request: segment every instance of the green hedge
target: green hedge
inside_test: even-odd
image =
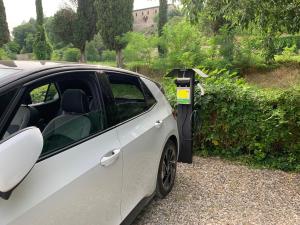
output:
[[[116,59],[116,52],[114,51],[107,50],[103,51],[101,59],[103,61],[115,61]]]
[[[66,48],[68,49],[64,50],[63,55],[63,59],[64,61],[73,62],[79,62],[80,58],[80,50],[76,48]]]
[[[5,50],[1,48],[0,49],[0,60],[5,60],[9,59],[9,58]]]
[[[248,159],[252,162],[258,163],[270,167],[285,170],[296,170],[300,171],[300,87],[284,91],[276,90],[262,90],[248,85],[242,80],[233,77],[236,75],[228,73],[224,75],[224,71],[214,71],[211,77],[205,83],[206,95],[200,98],[198,93],[196,101],[197,118],[194,122],[195,130],[195,148],[203,154],[214,155],[219,155],[231,158],[244,157]],[[169,83],[166,87],[170,100],[174,105],[175,95],[174,86]]]
[[[52,54],[51,60],[54,61],[60,61],[75,62],[79,62],[80,58],[80,50],[76,48],[70,47],[68,45],[68,47],[60,49],[54,50]]]

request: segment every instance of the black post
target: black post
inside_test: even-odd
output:
[[[178,69],[172,71],[172,75],[177,75],[176,83],[177,87],[182,88],[190,88],[190,100],[189,104],[187,103],[181,104],[179,101],[177,109],[178,110],[177,115],[177,120],[179,132],[180,140],[180,149],[178,161],[183,163],[187,163],[191,164],[193,155],[193,146],[192,119],[194,107],[194,100],[195,78],[195,71],[191,69],[184,69],[182,70]]]

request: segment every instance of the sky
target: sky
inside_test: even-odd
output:
[[[35,6],[35,0],[4,0],[4,4],[6,9],[6,14],[9,27],[10,31],[14,27],[19,25],[33,17],[34,18],[36,17]],[[56,11],[60,8],[65,5],[65,3],[69,0],[43,0],[43,7],[45,16],[50,16],[54,15]],[[159,4],[159,0],[135,0],[134,7],[136,9],[145,8],[157,5]]]

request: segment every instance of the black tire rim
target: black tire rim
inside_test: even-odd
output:
[[[163,188],[167,191],[171,188],[174,182],[175,177],[176,173],[176,154],[174,148],[173,149],[170,145],[165,153],[163,160],[162,169],[162,180]]]

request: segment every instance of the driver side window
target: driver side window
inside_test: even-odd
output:
[[[106,128],[106,117],[98,102],[97,92],[95,82],[91,79],[95,79],[95,74],[90,72],[82,72],[78,73],[68,73],[61,75],[54,79],[52,77],[52,82],[46,82],[37,86],[29,87],[23,96],[19,107],[5,135],[8,136],[27,127],[33,126],[37,127],[41,130],[44,140],[44,144],[42,157],[48,154],[69,146],[81,141],[96,133],[100,132]]]

